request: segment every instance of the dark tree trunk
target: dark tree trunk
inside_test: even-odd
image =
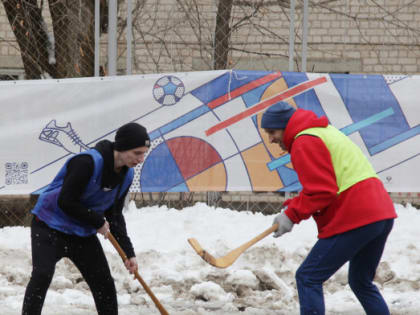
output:
[[[95,1],[91,0],[68,1],[64,0],[48,0],[52,21],[54,40],[54,47],[51,47],[42,13],[37,0],[2,0],[9,21],[19,46],[24,67],[26,79],[40,79],[46,73],[55,78],[84,77],[94,75],[94,7]],[[49,59],[52,48],[55,58],[55,63],[50,64]]]
[[[55,52],[56,56],[58,77],[62,78],[75,77],[85,77],[94,75],[94,1],[90,0],[74,1],[71,6],[66,4],[69,2],[62,0],[49,0],[49,5],[53,26],[55,42]]]
[[[22,61],[24,66],[26,79],[37,79],[41,78],[42,74],[47,73],[54,78],[56,74],[55,65],[51,65],[49,62],[48,48],[49,44],[48,37],[44,27],[44,21],[41,14],[41,8],[38,7],[37,0],[4,0],[3,3],[8,19],[16,38],[21,52]]]
[[[233,0],[219,0],[217,16],[216,21],[215,36],[214,49],[214,69],[226,69],[228,61],[229,45],[231,32],[230,27],[230,22],[233,3]]]

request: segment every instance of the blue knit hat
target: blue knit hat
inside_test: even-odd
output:
[[[261,127],[265,129],[285,129],[288,122],[291,117],[296,110],[292,106],[285,102],[281,101],[271,106],[263,113],[261,123]]]

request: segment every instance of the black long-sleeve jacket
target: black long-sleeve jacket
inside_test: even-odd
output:
[[[69,161],[67,168],[67,172],[63,182],[62,188],[58,198],[58,205],[66,214],[82,222],[89,224],[98,230],[105,223],[105,219],[109,222],[111,232],[115,237],[129,258],[136,256],[130,239],[127,234],[125,219],[122,212],[125,198],[128,192],[128,188],[123,194],[121,198],[117,198],[112,206],[105,211],[105,218],[99,213],[87,208],[80,200],[93,173],[94,167],[94,163],[92,157],[88,155],[78,155]],[[114,156],[113,143],[107,140],[103,140],[96,144],[94,148],[102,155],[104,162],[101,186],[102,189],[113,188],[123,183],[128,168],[124,166],[119,174],[114,171]]]

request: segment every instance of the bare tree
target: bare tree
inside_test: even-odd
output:
[[[21,51],[21,55],[25,71],[26,78],[31,79],[40,78],[44,71],[55,78],[57,74],[55,65],[49,62],[48,46],[50,45],[41,12],[41,8],[37,5],[37,0],[29,0],[25,1],[15,0],[5,0],[3,3],[7,16]]]
[[[231,32],[230,27],[232,8],[233,4],[233,0],[221,0],[218,4],[218,8],[217,13],[215,31],[214,54],[214,69],[226,69],[228,60],[229,46],[230,34]]]
[[[277,6],[280,0],[273,1],[203,0],[176,0],[172,6],[165,1],[159,0],[135,0],[133,11],[133,50],[138,50],[140,46],[147,56],[134,58],[135,72],[156,72],[167,71],[168,59],[172,66],[172,71],[187,71],[197,69],[224,69],[236,65],[229,56],[234,52],[247,56],[254,54],[269,55],[250,48],[245,33],[252,28],[265,35],[270,31],[259,23],[264,7]],[[46,77],[59,78],[85,76],[92,76],[94,69],[94,0],[71,1],[59,0],[3,0],[3,4],[20,50],[27,80]],[[123,34],[126,29],[126,21],[121,14],[118,25],[119,58],[124,56]],[[106,33],[107,23],[107,0],[101,0],[101,31]],[[232,34],[240,34],[244,39],[243,43],[231,42]],[[50,13],[51,21],[42,15]],[[202,8],[213,8],[213,11],[206,11]]]
[[[60,0],[48,0],[49,10],[51,16],[53,32],[49,33],[42,13],[45,9],[43,0],[2,0],[10,24],[15,35],[20,50],[26,78],[35,79],[46,77],[60,78],[84,76],[92,76],[94,68],[94,1],[90,0],[71,1],[70,6],[68,1]]]
[[[49,2],[55,41],[56,65],[58,77],[93,76],[94,72],[94,1],[90,0],[73,1],[73,5],[69,6],[65,5],[65,2],[58,0],[50,0]]]
[[[132,27],[133,73],[175,72],[234,68],[238,67],[265,70],[280,70],[278,64],[288,60],[289,33],[289,0],[178,0],[174,1],[160,0],[133,0]],[[4,41],[9,45],[19,47],[27,79],[48,77],[59,78],[93,75],[94,61],[94,0],[1,0],[17,42]],[[371,0],[366,3],[375,13],[366,13],[365,6],[340,0],[322,0],[310,3],[310,13],[329,15],[325,21],[315,20],[309,22],[308,58],[312,58],[312,71],[319,71],[322,60],[358,59],[363,52],[368,50],[371,64],[377,62],[376,66],[364,66],[368,70],[389,72],[406,70],[392,63],[391,53],[387,54],[391,46],[407,51],[408,56],[417,54],[419,45],[418,36],[420,30],[414,22],[405,17],[415,1],[409,1],[390,6]],[[299,61],[302,25],[302,1],[297,1],[295,13],[295,54],[296,69],[299,70]],[[118,27],[118,58],[124,58],[126,25],[125,14],[120,13]],[[105,32],[107,28],[107,0],[101,0],[101,31]],[[341,29],[341,35],[335,35],[333,27],[323,28],[321,36],[315,33],[331,21]],[[416,71],[413,61],[407,70]],[[125,0],[118,0],[118,4],[124,8]],[[375,25],[378,30],[374,30],[366,25]],[[317,24],[311,29],[311,23]]]

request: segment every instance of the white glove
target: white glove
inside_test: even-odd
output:
[[[277,229],[274,233],[273,237],[277,238],[284,234],[291,231],[294,224],[288,217],[283,210],[281,213],[277,215],[274,219],[273,224],[277,224],[279,225]]]

